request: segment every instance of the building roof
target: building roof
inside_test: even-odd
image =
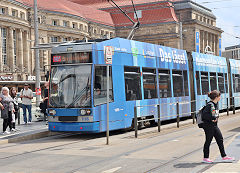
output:
[[[108,2],[108,0],[68,0],[82,5],[84,5],[91,6],[99,9],[104,8],[102,9],[112,7],[111,3]],[[151,3],[168,2],[167,0],[133,0],[134,4],[138,4]],[[132,4],[131,0],[114,0],[115,3],[119,6],[127,6],[132,5]],[[175,2],[182,1],[184,0],[170,0],[170,2]]]
[[[138,4],[136,7],[136,11],[141,10],[141,15],[139,19],[140,24],[143,25],[150,24],[150,25],[159,23],[174,22],[178,21],[173,8],[169,2],[160,2],[162,3],[146,4]],[[123,15],[118,9],[114,8],[115,9],[104,9],[109,12],[110,12],[114,23],[116,27],[131,26],[133,25],[128,18]],[[122,7],[127,13],[130,17],[135,22],[138,20],[133,17],[135,16],[134,11],[132,6],[125,6],[127,7]]]
[[[225,50],[235,50],[239,48],[240,48],[240,44],[238,45],[230,46],[225,48]]]
[[[39,0],[38,3],[38,8],[44,10],[56,12],[64,13],[80,17],[84,18],[87,20],[98,23],[106,25],[114,26],[113,21],[111,15],[107,12],[88,6],[79,4],[77,4],[68,0]],[[15,0],[23,4],[28,6],[33,7],[33,0]]]
[[[90,21],[110,26],[129,26],[133,24],[118,10],[114,7],[106,0],[46,0],[38,0],[38,8],[43,10],[47,10],[47,11],[64,13],[80,17]],[[140,20],[140,24],[151,24],[158,23],[173,22],[177,21],[177,19],[173,8],[172,3],[168,2],[165,0],[133,0],[137,10],[142,10],[143,16]],[[118,5],[123,7],[127,11],[129,16],[134,20],[134,14],[131,0],[114,0]],[[30,7],[33,7],[33,0],[15,0],[21,3]],[[171,0],[174,2],[180,0]]]
[[[211,12],[213,11],[201,5],[190,0],[183,0],[181,1],[175,2],[174,5],[174,9],[177,10],[192,9],[199,12],[211,17],[215,19],[216,19],[216,16]]]
[[[177,17],[176,17],[174,9],[172,3],[165,0],[133,0],[134,4],[135,4],[136,10],[141,10],[142,12],[142,16],[139,20],[141,24],[154,24],[159,23],[174,22],[178,21]],[[108,0],[90,0],[92,1],[86,0],[70,0],[68,1],[74,2],[81,5],[94,7],[94,8],[103,10],[110,13],[114,24],[116,27],[131,26],[133,25],[128,18],[123,15],[115,6],[113,3],[108,2]],[[131,0],[114,0],[115,3],[119,6],[136,22],[136,19],[134,19],[134,13]],[[176,2],[181,0],[172,0],[172,2]]]

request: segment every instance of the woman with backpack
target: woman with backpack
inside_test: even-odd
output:
[[[210,97],[211,101],[209,101],[203,111],[202,118],[203,122],[203,127],[205,134],[206,139],[205,142],[203,149],[204,156],[203,161],[205,163],[213,163],[213,161],[209,159],[209,150],[211,142],[214,136],[220,151],[222,159],[222,161],[226,162],[230,162],[234,161],[234,158],[227,156],[225,152],[223,141],[223,137],[220,130],[217,125],[219,116],[218,103],[219,102],[221,98],[221,94],[219,91],[215,90],[209,93],[208,92],[208,97]]]
[[[10,90],[10,96],[12,97],[13,101],[14,109],[15,111],[13,115],[12,116],[12,131],[17,131],[16,126],[16,121],[19,115],[19,109],[17,97],[17,89],[14,87],[13,86]]]
[[[3,120],[3,134],[8,134],[12,131],[12,113],[14,113],[14,107],[12,101],[13,103],[13,100],[9,94],[9,89],[7,87],[3,87],[0,95],[0,105],[1,113],[1,117]],[[10,131],[10,132],[6,131],[6,130],[9,125]]]

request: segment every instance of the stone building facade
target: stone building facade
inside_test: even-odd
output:
[[[234,46],[230,46],[225,48],[225,51],[223,51],[223,57],[225,57],[229,59],[238,59],[239,61],[240,57],[240,45],[236,45]]]
[[[221,56],[221,33],[223,32],[220,28],[216,27],[216,18],[210,9],[209,9],[194,2],[190,0],[182,0],[184,1],[174,2],[174,4],[173,2],[176,15],[180,23],[181,22],[182,22],[183,44],[183,48],[189,52],[194,51],[202,53],[212,53],[215,55]]]
[[[211,10],[191,0],[134,0],[135,6],[141,24],[139,29],[135,33],[134,40],[153,43],[176,48],[183,48],[189,52],[194,51],[204,53],[211,53],[217,55],[221,55],[221,33],[223,32],[220,28],[216,27],[216,18]],[[106,0],[93,0],[89,1],[83,0],[68,0],[70,1],[87,6],[91,6],[103,11],[109,12],[114,21],[117,36],[126,38],[130,32],[133,25],[119,10],[114,7]],[[119,6],[136,22],[136,16],[133,9],[131,1],[127,0],[113,0]],[[181,47],[181,39],[183,43]],[[180,22],[182,23],[182,28],[180,23]]]
[[[30,81],[35,79],[35,65],[34,50],[30,48],[34,47],[34,14],[32,4],[28,4],[23,0],[16,1],[8,0],[0,0],[0,59],[1,60],[0,67],[0,83],[4,84],[4,82],[11,83],[11,81]],[[39,6],[38,18],[39,26],[39,43],[65,42],[69,41],[80,40],[87,38],[91,39],[107,37],[109,38],[115,36],[115,32],[114,27],[110,24],[104,24],[100,21],[92,21],[85,18],[84,17],[56,11],[51,11],[46,8],[45,9],[41,3]],[[49,69],[50,59],[50,50],[46,49],[47,50],[40,50],[40,58],[41,80],[45,80],[45,72]]]
[[[211,10],[204,7],[190,0],[171,0],[167,1],[159,0],[135,0],[135,5],[140,23],[140,27],[136,32],[134,36],[134,40],[152,43],[181,49],[181,39],[183,43],[182,48],[189,52],[194,51],[203,53],[210,52],[216,55],[221,55],[221,36],[222,30],[216,27],[216,19]],[[39,43],[45,44],[55,42],[63,42],[77,40],[81,40],[85,38],[93,39],[98,38],[127,37],[131,30],[133,25],[119,10],[111,6],[107,0],[93,0],[89,1],[83,0],[38,0]],[[1,0],[0,3],[0,67],[0,84],[7,80],[10,81],[23,81],[34,80],[35,72],[35,60],[33,46],[34,48],[34,39],[33,0]],[[50,49],[42,49],[40,52],[40,58],[41,80],[45,80],[44,76],[49,67],[50,61]],[[114,0],[136,23],[137,19],[132,7],[131,1],[127,0]]]

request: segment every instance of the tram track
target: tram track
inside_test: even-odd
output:
[[[122,153],[109,158],[100,160],[96,162],[85,165],[71,171],[66,172],[69,173],[74,173],[91,166],[102,163],[117,159],[123,156],[127,156],[133,153],[143,150],[162,144],[178,139],[195,134],[202,134],[203,132],[203,131],[197,128],[197,129],[190,130],[190,132],[186,133],[184,133],[184,135],[181,134],[177,136],[161,141],[153,144],[138,148],[138,149],[133,150]],[[143,172],[145,173],[149,173],[155,170],[157,171],[158,170],[168,165],[184,158],[192,155],[196,153],[197,152],[202,151],[202,146],[200,147],[180,156],[176,158],[166,162],[156,167],[152,168],[147,171]],[[169,133],[163,134],[160,136],[163,136],[179,132],[179,130],[175,130]],[[224,141],[232,138],[235,134],[231,134],[233,135],[228,135],[228,136],[224,138]],[[182,131],[186,130],[191,128],[193,126],[186,126]],[[214,166],[212,165],[207,165],[203,168],[205,169],[211,166]],[[215,142],[212,142],[211,145],[212,145],[216,144],[216,140]],[[156,137],[160,137],[158,136],[153,136]],[[200,172],[202,171],[200,170],[199,170]]]
[[[161,137],[160,141],[145,145],[132,150],[127,151],[113,156],[96,161],[93,162],[85,165],[81,165],[81,166],[72,170],[66,172],[73,173],[79,171],[82,169],[85,169],[92,166],[109,162],[109,161],[118,159],[124,156],[127,156],[136,152],[142,151],[158,145],[161,144],[167,143],[171,141],[186,137],[192,135],[197,135],[203,133],[202,130],[197,128],[193,129],[191,125],[187,125],[185,126],[181,126],[181,129],[175,129],[177,128],[163,130],[164,133],[158,133],[159,135],[144,134],[145,137],[144,137],[139,140],[144,140],[144,139]],[[44,151],[52,150],[61,147],[73,145],[89,140],[95,139],[98,138],[103,137],[103,134],[97,134],[93,135],[87,135],[81,138],[67,143],[43,148],[25,152],[4,157],[0,158],[0,160],[2,160],[16,157]],[[202,147],[199,147],[185,154],[178,156],[178,157],[168,161],[146,171],[144,172],[150,172],[157,171],[186,157],[188,157],[201,150],[202,150]],[[58,136],[48,137],[45,138],[47,139],[52,139],[61,137],[64,138],[73,137],[78,135],[80,134],[62,134]],[[234,136],[234,134],[231,134],[224,138],[225,141]],[[30,142],[27,142],[27,144],[32,143],[37,143],[35,142],[42,139],[38,139]],[[230,118],[229,121],[225,121],[225,125],[230,124],[231,120]],[[224,132],[231,130],[231,127],[229,130],[229,128],[224,130]],[[123,137],[122,139],[129,140],[130,138]],[[0,149],[4,149],[8,147],[1,147]],[[212,145],[216,144],[216,142],[214,142],[210,145]],[[145,142],[143,141],[139,141],[143,144]],[[233,117],[231,118],[235,118],[237,117]],[[12,145],[9,147],[13,147]],[[132,136],[132,133],[131,135],[128,136]]]
[[[158,171],[162,168],[168,166],[166,165],[172,164],[177,161],[182,159],[186,157],[188,157],[196,153],[197,152],[202,151],[203,147],[199,147],[201,148],[198,148],[192,151],[178,157],[174,159],[168,161],[164,163],[159,165],[159,166],[152,168],[144,172],[145,173],[152,173],[156,171]],[[235,137],[234,133],[233,135],[230,135],[224,138],[224,141],[230,138],[231,139],[234,135]],[[212,165],[208,165],[207,168],[207,169],[213,166],[213,163]],[[211,146],[217,143],[215,142],[217,141],[213,142],[212,141]],[[199,170],[199,173],[203,171],[201,170]],[[206,168],[205,166],[204,171]]]
[[[167,143],[168,142],[188,136],[193,135],[193,131],[196,133],[200,133],[199,130],[200,129],[195,129],[187,133],[181,134],[179,134],[176,138],[176,136],[163,140],[159,142],[156,142],[152,144],[142,147],[132,150],[116,155],[112,157],[106,158],[108,159],[103,159],[93,163],[88,164],[67,172],[68,173],[74,173],[80,171],[82,169],[98,164],[106,162],[113,160],[115,160],[123,156],[127,156],[133,153],[141,151],[158,145],[161,144]],[[179,131],[180,130],[171,132],[172,133],[178,133]],[[170,134],[168,133],[166,134],[162,134],[161,136],[164,136]],[[183,130],[181,131],[186,130],[190,127],[186,127],[185,129],[181,129]],[[201,147],[198,151],[203,148]],[[155,136],[155,137],[159,137],[160,136]]]
[[[79,141],[79,139],[72,142],[66,144],[62,144],[53,146],[40,149],[35,150],[22,153],[18,154],[11,155],[11,156],[3,157],[1,158],[0,156],[0,160],[8,159],[11,158],[24,155],[30,154],[42,151],[53,149],[64,146],[69,145],[67,146],[74,144],[89,140],[94,139],[96,138],[91,137],[89,138],[87,138],[84,140]],[[75,136],[80,134],[61,134],[56,136],[44,137],[46,138],[50,139],[49,140],[61,137],[70,137]],[[4,149],[13,147],[18,145],[20,143],[17,143],[17,144],[9,146],[1,147],[0,149]],[[28,142],[28,144],[33,143],[37,141],[41,140],[43,139],[37,139],[31,142]]]

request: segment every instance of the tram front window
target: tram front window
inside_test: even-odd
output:
[[[50,92],[50,96],[49,103],[50,107],[62,108],[66,108],[89,107],[91,106],[90,87],[91,89],[90,83],[91,85],[91,65],[81,65],[79,66],[62,66],[52,67],[51,71]]]

